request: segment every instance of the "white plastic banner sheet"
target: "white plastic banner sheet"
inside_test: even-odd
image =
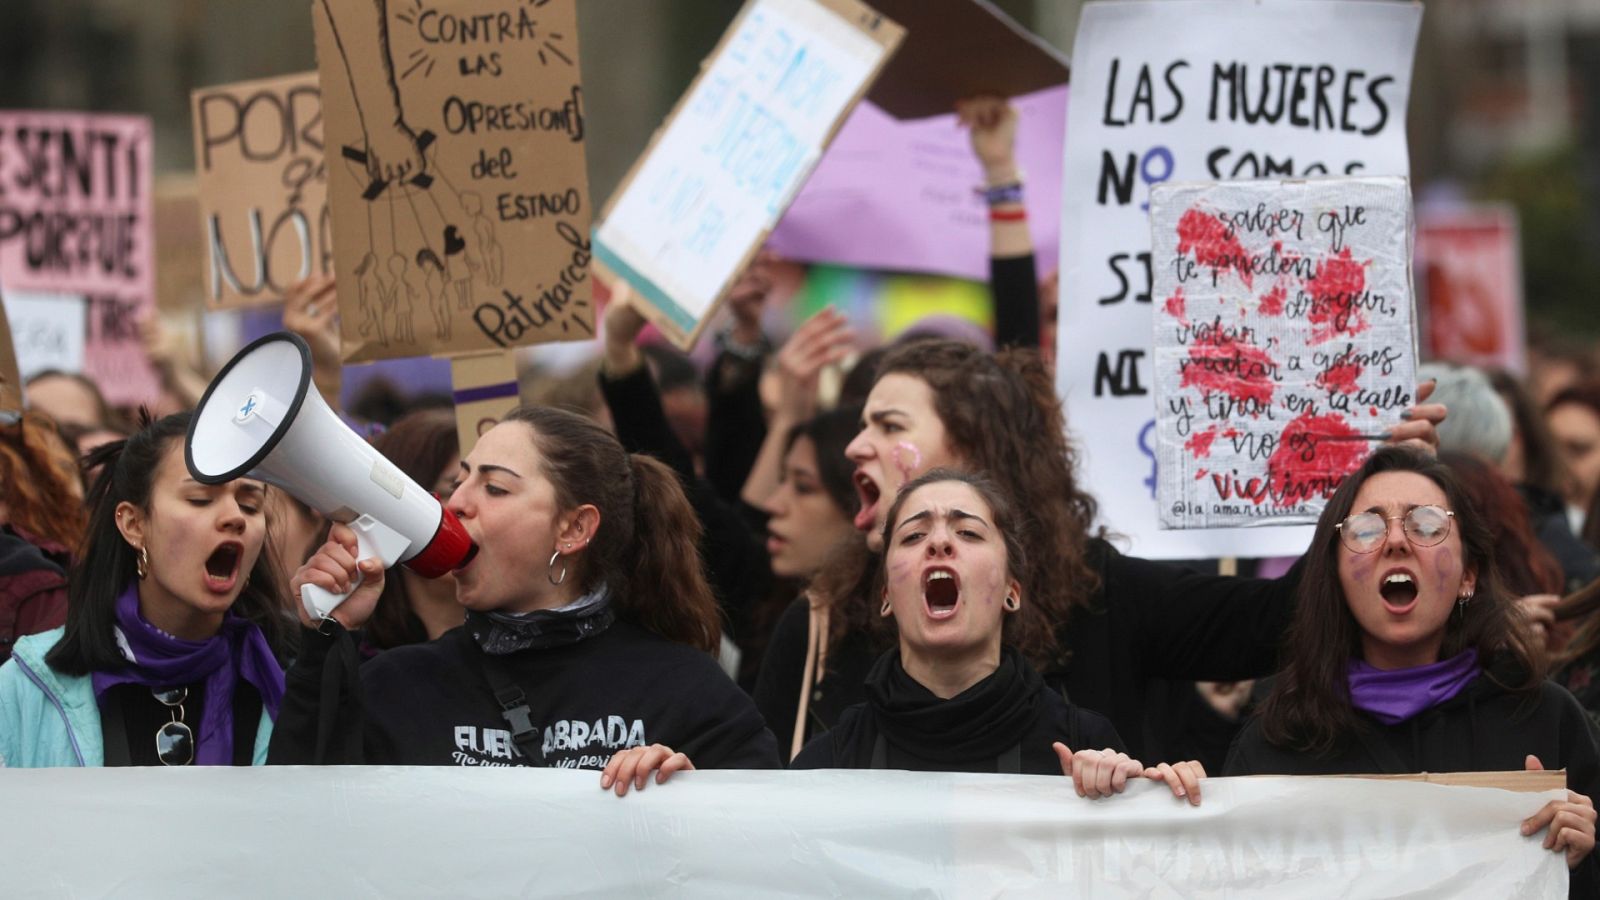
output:
[[[1119,797],[1094,802],[1076,797],[1065,778],[873,772],[692,772],[621,799],[598,789],[598,773],[554,770],[348,767],[207,769],[0,770],[0,790],[9,814],[0,818],[6,897],[194,896],[223,897],[954,897],[1009,896],[1178,898],[1479,897],[1500,900],[1566,896],[1565,859],[1519,833],[1519,823],[1561,792],[1527,793],[1411,782],[1275,778],[1213,779],[1203,783],[1203,805],[1192,809],[1159,785],[1141,782]]]
[[[1153,397],[1151,232],[1147,214],[1152,186],[1166,182],[1225,181],[1334,175],[1403,176],[1409,174],[1405,126],[1413,53],[1422,15],[1420,3],[1272,0],[1131,0],[1085,4],[1076,39],[1065,145],[1057,382],[1072,434],[1082,452],[1080,478],[1100,502],[1101,524],[1129,540],[1132,553],[1151,558],[1298,555],[1309,541],[1310,528],[1160,530],[1158,519],[1158,446]]]

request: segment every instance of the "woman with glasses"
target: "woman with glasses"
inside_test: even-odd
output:
[[[1229,755],[1225,774],[1347,774],[1566,769],[1569,794],[1521,823],[1525,836],[1542,832],[1545,847],[1564,853],[1573,873],[1574,896],[1593,896],[1595,811],[1590,799],[1600,787],[1600,754],[1581,708],[1567,691],[1545,680],[1545,662],[1531,630],[1500,583],[1491,536],[1448,466],[1404,448],[1382,447],[1336,491],[1325,509],[1307,552],[1295,616],[1288,634],[1284,668],[1258,718],[1245,727]]]
[[[69,576],[66,627],[21,639],[0,674],[0,764],[18,767],[156,765],[248,765],[264,763],[271,730],[284,690],[284,673],[278,657],[283,630],[275,568],[268,559],[264,484],[246,478],[211,487],[193,480],[185,467],[183,448],[189,413],[148,422],[129,439],[98,447],[84,462],[102,471],[90,492],[91,518],[80,561]]]

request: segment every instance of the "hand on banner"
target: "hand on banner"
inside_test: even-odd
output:
[[[647,324],[647,320],[627,301],[632,292],[625,282],[618,282],[613,288],[612,297],[604,312],[603,331],[602,370],[608,378],[619,378],[634,372],[643,364],[643,358],[636,344],[638,336]]]
[[[1444,421],[1447,415],[1447,408],[1442,404],[1426,402],[1437,386],[1437,381],[1430,380],[1419,385],[1417,392],[1417,403],[1401,412],[1402,422],[1390,431],[1387,443],[1408,444],[1436,456],[1439,449],[1438,425]]]
[[[777,413],[784,423],[791,425],[801,422],[815,414],[820,373],[827,366],[842,361],[853,349],[854,334],[845,316],[831,307],[825,307],[800,326],[778,352],[776,359],[779,382]]]
[[[357,560],[358,546],[355,532],[342,523],[333,523],[328,539],[306,563],[297,570],[291,581],[292,597],[299,598],[302,585],[310,583],[336,594],[347,592],[360,572],[361,585],[329,615],[349,631],[362,626],[372,614],[385,582],[384,568],[377,559]],[[296,599],[293,605],[308,628],[320,624],[310,620],[301,603]]]
[[[686,755],[661,744],[653,744],[648,746],[632,748],[616,752],[602,772],[600,784],[602,790],[613,789],[618,797],[626,796],[630,785],[642,791],[647,785],[651,771],[656,773],[655,783],[664,784],[673,773],[680,771],[692,771],[695,767]]]
[[[1164,763],[1144,770],[1143,775],[1147,779],[1165,782],[1177,798],[1187,799],[1191,806],[1199,806],[1201,802],[1201,793],[1200,780],[1207,777],[1203,765],[1198,761],[1191,760],[1172,764]]]
[[[981,96],[958,101],[956,107],[959,125],[969,129],[973,151],[983,168],[988,185],[997,185],[1018,180],[1020,175],[1015,160],[1015,141],[1018,119],[1017,111],[1004,98],[996,96]]]
[[[1078,796],[1096,799],[1123,792],[1129,778],[1137,778],[1145,772],[1143,764],[1123,753],[1109,749],[1073,751],[1061,742],[1054,742],[1052,747],[1060,759],[1063,774],[1071,777]]]
[[[1594,849],[1596,836],[1596,812],[1591,798],[1569,790],[1565,801],[1552,800],[1537,813],[1522,823],[1521,832],[1524,836],[1531,836],[1548,827],[1549,832],[1542,844],[1546,849],[1565,852],[1569,869],[1575,868]],[[1544,766],[1536,756],[1528,755],[1525,761],[1526,771],[1544,771]]]

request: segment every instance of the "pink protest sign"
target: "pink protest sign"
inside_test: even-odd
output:
[[[1418,212],[1416,227],[1416,259],[1423,313],[1422,346],[1425,356],[1467,364],[1502,367],[1518,372],[1525,371],[1525,329],[1518,227],[1515,209],[1503,206],[1477,206]]]
[[[1158,501],[1162,528],[1203,528],[1315,522],[1329,496],[1414,401],[1415,347],[1407,184],[1401,177],[1160,185],[1151,194],[1152,263],[1155,290],[1154,335]]]
[[[898,121],[867,101],[858,105],[768,240],[767,247],[792,260],[841,264],[860,268],[935,273],[980,280],[988,280],[988,221],[986,207],[974,189],[982,183],[982,173],[965,132],[957,126],[954,114],[907,122]],[[1019,115],[1016,154],[1025,179],[1025,197],[1041,275],[1055,268],[1059,244],[1061,181],[1068,87],[1063,86],[1013,99]]]
[[[141,344],[138,321],[154,303],[151,122],[144,117],[60,112],[4,111],[0,113],[0,278],[11,290],[87,297],[88,305],[85,369],[113,403],[132,403],[153,399],[159,388]]]

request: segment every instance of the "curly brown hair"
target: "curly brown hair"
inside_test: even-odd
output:
[[[899,373],[917,378],[929,386],[950,447],[967,468],[990,478],[1005,496],[1018,498],[1018,520],[1030,566],[1022,582],[1029,610],[1050,626],[1022,630],[1016,645],[1040,671],[1051,671],[1066,663],[1061,638],[1075,608],[1089,606],[1099,589],[1099,576],[1087,559],[1089,530],[1096,516],[1096,502],[1076,482],[1077,451],[1066,437],[1064,416],[1049,373],[1037,350],[1013,348],[993,354],[959,341],[923,339],[893,346],[877,364],[876,379]],[[829,564],[827,577],[813,584],[819,595],[833,599],[829,642],[834,645],[846,631],[877,619],[870,589],[872,566],[863,542],[854,542],[844,555]]]
[[[82,497],[76,455],[60,434],[54,422],[42,413],[25,412],[14,422],[0,425],[0,499],[4,504],[10,524],[37,538],[59,545],[76,554],[86,531],[89,517]]]

